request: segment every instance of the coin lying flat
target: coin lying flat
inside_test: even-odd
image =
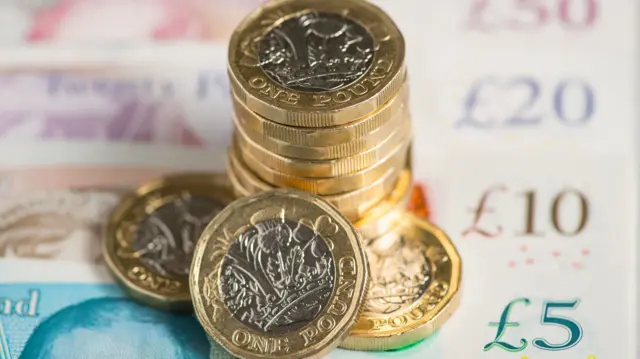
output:
[[[408,155],[409,143],[402,143],[377,163],[370,167],[358,172],[342,176],[321,178],[312,178],[293,175],[274,170],[260,161],[249,152],[240,150],[235,143],[233,148],[239,158],[257,175],[264,181],[274,185],[294,188],[307,191],[315,194],[328,195],[342,193],[355,190],[373,183],[386,173],[390,169],[394,169],[399,172],[404,168]]]
[[[135,299],[148,305],[163,309],[187,310],[192,308],[188,284],[188,277],[196,241],[210,220],[228,204],[235,199],[226,175],[216,174],[187,174],[163,178],[146,183],[122,201],[111,214],[106,229],[103,251],[106,263],[117,281],[127,293]]]
[[[356,190],[339,194],[322,196],[322,198],[334,206],[349,220],[356,221],[362,218],[367,214],[391,192],[395,187],[401,172],[390,169],[384,175],[368,186],[362,187]],[[234,151],[228,151],[227,160],[228,164],[227,166],[234,189],[239,196],[246,196],[263,191],[273,189],[270,185],[264,182],[250,172],[250,170],[242,165],[240,160],[234,155]]]
[[[249,147],[257,158],[264,158],[265,163],[270,166],[286,169],[291,167],[290,162],[318,161],[321,163],[303,165],[299,170],[308,171],[308,167],[312,166],[316,171],[339,170],[345,171],[357,169],[375,162],[396,143],[405,139],[411,126],[408,109],[403,109],[391,120],[369,135],[347,142],[332,146],[316,147],[294,145],[262,135],[249,128],[244,128],[239,125],[238,115],[233,116],[236,126],[236,130],[241,138],[247,138],[245,146]]]
[[[273,169],[282,173],[313,178],[334,177],[348,175],[368,168],[378,163],[399,147],[411,140],[411,125],[410,121],[405,121],[381,142],[370,150],[347,157],[328,160],[315,160],[315,161],[285,157],[277,154],[266,149],[250,139],[242,128],[236,127],[234,140],[242,151],[251,153],[258,160]]]
[[[357,0],[285,0],[269,2],[254,11],[240,23],[230,40],[228,72],[233,93],[251,110],[272,121],[287,125],[306,127],[325,127],[344,124],[366,116],[374,112],[397,93],[405,80],[405,43],[402,35],[391,19],[380,9],[369,2]]]
[[[454,245],[444,232],[432,224],[406,211],[405,219],[400,226],[379,238],[365,242],[370,268],[372,281],[364,308],[341,347],[360,350],[385,350],[399,348],[413,343],[429,336],[449,318],[459,303],[461,274],[461,261]]]
[[[190,275],[190,286],[197,318],[209,335],[233,355],[244,358],[263,358],[277,356],[281,358],[304,358],[321,356],[338,345],[353,323],[364,298],[368,277],[367,262],[360,238],[355,229],[337,210],[319,197],[300,191],[280,189],[266,192],[237,200],[220,212],[206,228],[197,244]]]
[[[400,92],[391,99],[375,112],[361,119],[339,126],[309,128],[305,127],[295,127],[283,125],[260,116],[249,109],[236,96],[232,96],[235,116],[237,126],[244,128],[249,133],[257,134],[255,140],[261,144],[267,138],[296,147],[322,147],[325,151],[338,154],[353,148],[352,143],[360,144],[358,150],[353,149],[354,153],[362,152],[369,143],[377,143],[389,134],[389,129],[395,127],[402,117],[397,114],[408,111],[409,87],[406,82]],[[345,155],[340,154],[336,157],[344,157]],[[326,148],[336,148],[331,151]]]
[[[404,218],[404,213],[410,198],[412,178],[412,173],[409,166],[400,173],[394,188],[389,193],[386,198],[376,204],[375,207],[371,208],[364,217],[353,223],[356,228],[364,238],[376,238],[396,227],[401,223]]]

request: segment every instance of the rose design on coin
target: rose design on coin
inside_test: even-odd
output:
[[[310,12],[289,18],[270,30],[260,42],[258,54],[260,67],[275,82],[287,88],[309,92],[320,92],[340,89],[351,84],[363,76],[371,66],[375,51],[373,37],[364,27],[352,20],[339,14],[324,12]]]
[[[418,300],[427,290],[431,283],[431,263],[427,255],[427,247],[419,241],[407,241],[405,237],[399,233],[393,232],[381,238],[374,244],[366,247],[372,276],[372,285],[366,303],[366,312],[388,314],[409,306]]]
[[[285,219],[269,219],[252,225],[234,239],[222,262],[219,286],[222,299],[234,318],[251,328],[262,332],[277,333],[286,333],[303,327],[315,318],[326,306],[334,288],[335,268],[331,252],[327,244],[317,232],[303,223]]]
[[[133,248],[144,265],[157,274],[165,276],[188,276],[196,241],[206,226],[220,210],[224,209],[224,204],[211,198],[191,194],[187,192],[182,192],[172,200],[162,205],[142,220],[139,225],[133,240]]]

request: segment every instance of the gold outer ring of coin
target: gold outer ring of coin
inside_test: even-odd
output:
[[[242,133],[247,138],[277,158],[273,161],[280,162],[278,155],[293,159],[317,161],[335,160],[353,157],[359,155],[365,158],[367,153],[371,158],[372,151],[388,140],[392,135],[397,133],[402,127],[406,125],[410,126],[410,116],[407,108],[395,114],[393,119],[389,121],[370,135],[349,142],[331,146],[317,147],[295,145],[275,139],[269,137],[242,126],[237,113],[232,116],[236,126]]]
[[[242,127],[249,133],[254,133],[258,136],[252,137],[258,144],[263,144],[261,139],[271,139],[278,142],[290,144],[296,148],[321,147],[327,152],[336,153],[336,157],[345,157],[344,153],[356,153],[361,152],[385,138],[401,119],[399,115],[403,110],[408,112],[409,86],[406,82],[399,92],[379,109],[367,117],[339,126],[311,128],[286,126],[269,120],[252,111],[234,95],[232,96],[235,116],[236,126]],[[330,152],[329,148],[336,148]]]
[[[205,229],[196,246],[190,274],[190,285],[196,316],[209,336],[235,356],[243,358],[278,358],[289,359],[321,357],[337,346],[348,333],[355,320],[368,288],[368,265],[360,236],[352,225],[335,208],[319,197],[305,192],[287,189],[277,189],[237,200],[220,212]],[[305,322],[292,329],[287,320],[282,324],[276,321],[277,305],[280,294],[277,290],[268,295],[256,285],[236,288],[238,294],[248,291],[267,307],[263,326],[245,320],[242,313],[254,308],[255,301],[238,302],[233,313],[228,308],[228,302],[240,297],[220,288],[238,275],[248,279],[260,277],[265,281],[257,284],[285,285],[269,278],[262,272],[235,260],[230,250],[243,254],[248,251],[249,261],[259,257],[262,262],[279,262],[284,274],[295,273],[295,268],[287,271],[289,264],[270,250],[272,244],[289,250],[285,253],[301,251],[306,254],[304,263],[295,262],[302,266],[311,261],[315,266],[322,257],[325,272],[310,276],[305,283],[312,281],[318,285],[312,295],[325,302],[321,311],[314,315],[297,320]],[[261,234],[262,223],[295,233],[295,241],[276,241],[280,237]],[[306,297],[309,291],[293,279],[288,292],[299,292]],[[261,244],[254,246],[241,245],[254,239]],[[314,242],[312,247],[301,245],[302,241]],[[313,255],[304,251],[312,250]]]
[[[406,121],[383,141],[375,147],[366,152],[343,158],[328,160],[316,161],[296,159],[281,156],[269,151],[251,140],[241,128],[236,127],[235,140],[238,147],[243,153],[249,153],[266,166],[283,173],[311,178],[320,178],[344,176],[372,167],[393,152],[404,143],[411,141],[411,121]]]
[[[356,220],[360,219],[387,196],[396,186],[400,173],[391,169],[375,182],[368,186],[353,191],[335,195],[322,196],[323,199],[330,203],[339,210],[350,220]],[[241,187],[238,192],[250,194],[257,193],[273,189],[270,185],[264,182],[251,173],[249,169],[245,168],[237,157],[232,149],[229,149],[227,157],[227,167],[229,172],[233,172],[234,187],[237,186]]]
[[[368,212],[365,216],[354,223],[354,225],[364,238],[376,238],[391,230],[399,224],[403,219],[404,212],[408,204],[410,197],[412,181],[412,172],[408,166],[401,172],[394,189],[389,193],[387,197],[380,202]]]
[[[264,181],[276,187],[288,187],[303,190],[311,193],[323,195],[330,195],[352,191],[369,185],[374,182],[387,172],[388,169],[393,168],[400,172],[404,168],[408,154],[409,143],[405,143],[401,144],[384,158],[371,167],[355,173],[343,176],[322,178],[311,178],[287,174],[275,170],[265,165],[258,160],[250,153],[239,149],[235,142],[232,146],[242,160],[251,171]]]
[[[183,193],[205,197],[225,205],[235,200],[227,175],[203,173],[192,173],[169,176],[147,182],[122,200],[112,212],[107,222],[103,243],[103,253],[108,269],[125,292],[135,300],[159,309],[174,310],[192,310],[192,305],[188,282],[188,278],[161,275],[149,269],[140,259],[140,255],[132,247],[135,234],[142,220],[155,210]]]
[[[424,339],[440,328],[453,313],[459,304],[462,273],[462,265],[460,257],[453,243],[441,229],[407,211],[404,220],[397,228],[381,237],[368,242],[365,240],[373,280],[370,287],[367,300],[361,313],[341,347],[349,349],[381,351],[400,348]],[[388,263],[410,263],[416,273],[410,273],[411,280],[395,282],[396,288],[389,288],[393,281],[387,279],[395,277],[393,272],[407,271],[411,269],[397,267]],[[413,298],[407,296],[390,298],[390,293],[413,293]],[[430,280],[428,287],[421,287],[428,276]],[[421,274],[423,279],[417,279]],[[406,287],[411,282],[412,287]]]
[[[394,23],[384,11],[369,2],[357,0],[286,0],[280,1],[268,2],[251,13],[239,25],[231,37],[228,54],[229,59],[228,70],[231,87],[237,97],[253,111],[268,119],[285,125],[305,127],[326,127],[345,124],[373,113],[396,94],[404,82],[405,76],[405,43],[402,35]],[[304,91],[282,86],[263,71],[259,53],[260,41],[274,28],[290,18],[311,12],[336,14],[349,19],[363,28],[371,36],[374,54],[371,64],[362,76],[348,84],[335,90],[320,92]]]
[[[402,221],[405,210],[409,201],[411,192],[412,173],[409,165],[406,169],[401,172],[397,180],[395,188],[382,201],[378,203],[365,214],[364,217],[360,218],[353,223],[356,228],[361,234],[363,238],[376,238],[386,233],[398,225]],[[228,173],[236,196],[241,197],[251,196],[252,192],[245,188],[235,171],[235,165],[227,164]],[[237,159],[236,155],[228,154],[228,160]],[[264,190],[268,190],[273,189],[273,187],[265,187]]]

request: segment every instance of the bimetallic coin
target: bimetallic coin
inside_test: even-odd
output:
[[[374,165],[407,142],[411,141],[411,124],[409,120],[402,124],[400,128],[395,129],[386,139],[375,147],[367,151],[349,157],[327,160],[315,161],[291,158],[282,156],[268,150],[251,140],[245,133],[242,128],[236,127],[235,132],[235,140],[240,149],[244,152],[250,152],[254,157],[267,166],[277,171],[288,174],[313,178],[321,178],[341,176],[352,174],[370,167]]]
[[[251,171],[238,157],[236,152],[230,147],[227,152],[227,167],[228,171],[233,173],[233,182],[237,181],[239,186],[246,194],[251,194],[274,189],[274,187],[263,181],[251,172]]]
[[[293,175],[318,178],[341,176],[357,172],[372,166],[379,162],[400,145],[411,140],[411,124],[407,115],[404,121],[391,131],[384,140],[369,150],[347,157],[328,160],[307,160],[282,156],[277,153],[282,153],[281,149],[275,148],[273,152],[252,140],[241,127],[236,127],[235,139],[240,149],[244,152],[248,152],[265,165],[277,171]]]
[[[334,206],[346,217],[350,220],[356,221],[362,218],[374,207],[378,205],[395,187],[401,173],[390,168],[382,177],[371,184],[353,191],[334,195],[321,196],[322,198]],[[232,181],[239,195],[249,195],[272,189],[274,188],[257,177],[241,162],[232,150],[228,152],[228,167]]]
[[[408,113],[409,87],[406,82],[399,93],[390,100],[374,113],[359,120],[338,126],[314,128],[285,126],[262,117],[249,109],[233,95],[233,101],[236,125],[245,129],[248,134],[255,134],[251,138],[258,143],[267,147],[263,142],[268,139],[276,142],[289,144],[293,148],[310,148],[320,147],[320,150],[336,156],[332,158],[343,157],[365,151],[381,141],[391,133],[391,129],[395,129]],[[404,116],[398,115],[404,112]]]
[[[228,176],[233,189],[234,194],[239,198],[244,197],[250,196],[251,194],[256,193],[251,191],[247,188],[246,188],[245,184],[240,181],[238,177],[239,177],[234,168],[228,164],[227,166]]]
[[[398,226],[404,218],[404,213],[410,198],[412,178],[412,171],[408,167],[401,172],[394,188],[386,197],[367,212],[365,216],[353,223],[356,228],[364,238],[377,238],[387,232]]]
[[[148,305],[163,309],[187,310],[192,308],[188,284],[189,271],[197,239],[208,223],[229,203],[235,199],[230,185],[226,176],[218,174],[188,174],[168,177],[146,183],[126,198],[114,209],[107,223],[106,234],[103,244],[103,253],[109,269],[126,292],[135,299]]]
[[[349,336],[342,344],[343,348],[362,350],[386,350],[400,348],[425,338],[441,327],[459,305],[462,264],[460,258],[454,245],[445,233],[434,225],[407,212],[401,225],[382,237],[365,242],[371,273],[372,281],[364,308],[356,323],[351,329]]]
[[[408,154],[407,150],[410,145],[405,142],[400,145],[377,163],[370,167],[358,172],[342,176],[321,178],[313,178],[293,175],[277,171],[267,166],[254,157],[250,152],[240,150],[236,143],[232,145],[238,155],[251,171],[264,181],[276,187],[285,187],[294,188],[317,194],[325,195],[342,193],[354,190],[369,185],[377,180],[387,172],[391,167],[399,172],[404,168]]]
[[[220,212],[206,228],[197,244],[190,276],[190,286],[196,314],[203,327],[212,338],[235,356],[246,358],[296,358],[319,357],[338,345],[348,332],[362,304],[368,283],[368,266],[359,235],[350,223],[334,208],[319,197],[301,191],[278,189],[239,199]]]
[[[253,143],[260,147],[256,154],[258,157],[265,156],[276,166],[286,166],[287,161],[280,158],[282,157],[299,160],[322,161],[333,160],[333,162],[340,161],[344,162],[343,166],[349,166],[362,165],[372,161],[376,161],[376,156],[381,156],[386,147],[392,146],[393,142],[402,138],[402,130],[410,128],[410,116],[407,108],[395,114],[394,118],[369,135],[347,142],[336,145],[321,147],[315,147],[295,145],[268,137],[266,134],[261,134],[249,128],[243,127],[240,123],[239,116],[234,114],[233,119],[242,136],[246,137]],[[267,155],[262,154],[266,149]]]
[[[267,3],[253,12],[242,21],[232,36],[229,47],[229,65],[228,70],[233,93],[251,110],[270,120],[286,125],[306,127],[325,127],[344,124],[366,116],[374,112],[395,95],[404,83],[405,75],[405,43],[403,37],[391,19],[380,9],[369,2],[357,0],[285,0]]]

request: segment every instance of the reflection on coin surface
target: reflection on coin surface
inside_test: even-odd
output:
[[[197,244],[190,276],[190,285],[197,317],[210,336],[235,356],[247,358],[262,358],[272,356],[291,358],[319,357],[337,346],[348,332],[363,302],[368,275],[368,269],[364,251],[355,228],[330,204],[316,196],[296,190],[278,189],[239,199],[220,212],[206,228]]]
[[[265,3],[241,22],[231,38],[229,48],[229,74],[231,86],[236,97],[254,112],[272,121],[291,126],[312,127],[325,127],[345,124],[373,113],[394,96],[401,88],[405,78],[405,45],[403,36],[390,18],[380,9],[369,2],[357,0],[284,0]]]
[[[404,221],[391,231],[376,239],[365,240],[372,281],[363,311],[341,347],[360,350],[385,350],[401,348],[427,337],[440,327],[452,314],[458,305],[461,276],[461,261],[455,247],[445,233],[430,223],[406,211]]]
[[[149,305],[165,309],[187,309],[191,307],[188,283],[188,277],[196,242],[206,225],[229,203],[234,199],[233,192],[224,175],[210,174],[196,174],[169,177],[147,183],[121,202],[112,213],[108,223],[104,247],[105,260],[117,280],[132,297]]]
[[[377,238],[383,234],[396,227],[403,221],[405,209],[408,203],[412,180],[412,171],[407,167],[400,174],[393,190],[388,195],[388,196],[379,203],[363,218],[353,223],[363,238]]]

